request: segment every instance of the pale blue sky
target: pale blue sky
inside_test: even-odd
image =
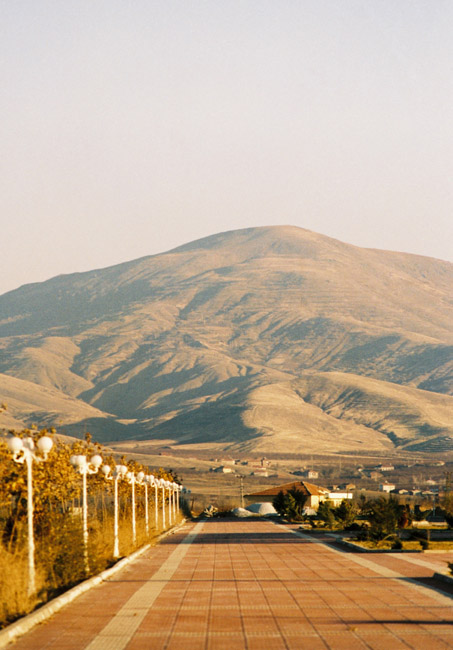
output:
[[[449,0],[4,0],[0,1],[1,122],[0,192],[1,242],[0,293],[62,273],[89,270],[160,252],[211,233],[252,226],[286,224],[301,226],[357,245],[418,253],[453,261],[453,127],[453,3]]]

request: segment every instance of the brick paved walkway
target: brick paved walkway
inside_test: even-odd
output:
[[[25,649],[156,650],[254,650],[331,648],[335,650],[418,648],[428,650],[453,647],[453,598],[428,587],[411,582],[420,575],[429,585],[431,556],[409,556],[423,561],[427,566],[400,557],[342,552],[309,537],[297,537],[286,527],[261,520],[211,520],[203,523],[189,524],[104,584],[91,590],[16,642],[13,650]]]

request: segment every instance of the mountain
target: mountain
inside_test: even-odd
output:
[[[452,448],[453,432],[453,264],[421,256],[359,248],[303,229],[289,226],[246,229],[213,235],[161,254],[91,272],[60,276],[45,282],[25,286],[0,297],[0,400],[8,402],[8,410],[0,415],[0,426],[9,427],[6,418],[25,424],[53,423],[61,432],[81,436],[87,428],[98,440],[147,439],[167,444],[210,445],[239,450],[331,452],[362,449],[391,452],[401,448],[436,452]]]

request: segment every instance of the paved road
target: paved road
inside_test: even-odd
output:
[[[445,559],[427,555],[375,555],[344,552],[311,536],[296,536],[289,527],[262,520],[219,520],[188,524],[110,580],[86,593],[13,644],[12,649],[111,650],[231,650],[318,649],[351,650],[369,648],[376,650],[453,648],[453,595],[438,591],[431,577],[435,566]]]

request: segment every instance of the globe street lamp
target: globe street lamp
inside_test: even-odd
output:
[[[176,497],[178,489],[178,484],[175,482],[172,483],[173,493],[173,517],[175,522],[176,520],[177,515],[176,500],[177,497]]]
[[[32,596],[36,592],[35,579],[35,561],[34,554],[35,550],[33,524],[33,496],[32,473],[32,465],[33,461],[40,462],[46,460],[49,453],[53,445],[52,439],[46,435],[38,439],[37,444],[38,451],[35,451],[33,438],[29,437],[22,439],[11,435],[7,440],[7,445],[9,449],[13,454],[13,460],[21,465],[25,462],[27,469],[27,516],[28,538],[28,597]]]
[[[149,487],[154,487],[154,476],[150,474],[146,476],[146,481]]]
[[[82,475],[82,511],[83,531],[84,561],[85,571],[89,572],[88,549],[88,525],[87,490],[87,475],[97,473],[103,461],[101,456],[96,454],[89,459],[88,461],[86,455],[71,455],[70,462],[78,473]]]
[[[145,491],[145,527],[146,535],[149,536],[149,522],[148,499],[148,476],[142,471],[137,473],[136,482],[140,485],[144,485]]]
[[[155,527],[157,531],[158,529],[159,525],[158,500],[158,495],[159,481],[154,475],[150,475],[149,477],[150,485],[154,487],[155,489],[155,502],[154,506],[155,510]]]
[[[119,550],[119,519],[118,510],[119,512],[118,503],[118,481],[126,476],[128,470],[125,465],[117,465],[114,469],[113,476],[110,477],[111,467],[107,465],[103,465],[101,469],[106,479],[114,481],[114,544],[113,557],[116,558],[120,557]]]
[[[135,547],[136,541],[136,524],[135,501],[135,484],[137,480],[134,472],[130,471],[126,475],[126,479],[131,486],[132,492],[132,536],[133,544]]]
[[[166,529],[166,523],[165,502],[165,495],[166,481],[162,478],[160,479],[159,480],[159,486],[161,487],[162,491],[162,529]]]
[[[177,485],[173,482],[171,482],[171,507],[173,523],[175,523],[176,519],[175,502],[175,485]]]
[[[166,486],[168,490],[168,505],[169,525],[172,526],[173,524],[172,507],[173,487],[173,483],[167,480],[166,482]]]
[[[170,488],[170,483],[168,480],[164,480],[164,489],[169,491],[168,492],[168,512],[167,514],[169,526],[171,526],[172,522],[170,504],[171,495]]]

